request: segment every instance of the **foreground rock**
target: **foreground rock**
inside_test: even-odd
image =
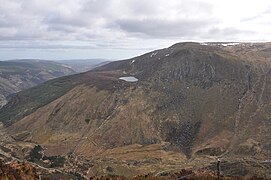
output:
[[[0,179],[18,180],[19,179],[38,179],[38,176],[35,168],[29,164],[27,163],[21,163],[15,162],[7,164],[5,164],[0,158]]]

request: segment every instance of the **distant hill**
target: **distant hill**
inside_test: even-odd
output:
[[[67,65],[73,69],[75,71],[79,73],[81,72],[85,72],[91,70],[95,68],[106,64],[111,62],[105,59],[75,59],[73,60],[59,60],[55,62],[61,63]]]
[[[44,82],[51,79],[59,77],[76,73],[74,70],[66,65],[52,61],[38,60],[33,60],[23,59],[25,60],[20,60],[0,61],[0,106],[5,104],[7,97],[12,94],[31,87]]]
[[[23,59],[17,59],[19,60],[0,61],[0,107],[7,102],[7,97],[12,94],[29,88],[46,81],[52,79],[59,77],[87,71],[103,65],[109,63],[109,61],[102,59],[93,59],[79,60],[81,59],[69,60],[51,61],[45,60]]]

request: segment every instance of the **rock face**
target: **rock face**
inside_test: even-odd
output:
[[[70,75],[76,72],[69,67],[62,64],[51,61],[35,60],[13,60],[11,61],[1,61],[0,64],[0,108],[7,102],[7,97],[12,94],[31,87],[51,79],[66,75]]]
[[[21,132],[29,132],[25,140],[35,142],[46,147],[48,154],[55,155],[75,154],[92,157],[104,151],[117,149],[121,147],[131,147],[136,144],[147,146],[158,144],[162,146],[163,151],[174,151],[182,154],[189,158],[205,155],[212,156],[241,156],[270,157],[271,153],[270,145],[271,129],[271,43],[253,44],[249,43],[231,44],[227,46],[217,43],[200,44],[196,43],[179,43],[168,48],[151,52],[141,56],[126,60],[114,62],[85,73],[47,82],[48,88],[43,92],[45,86],[39,86],[17,94],[0,111],[0,119],[7,127],[11,134],[17,134]],[[132,76],[138,79],[137,83],[125,82],[118,77]],[[37,100],[45,98],[46,100]]]

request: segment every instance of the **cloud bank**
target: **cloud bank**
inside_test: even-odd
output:
[[[150,0],[146,1],[140,0],[48,0],[44,1],[36,0],[0,0],[0,55],[2,59],[16,56],[8,56],[8,54],[24,51],[31,55],[31,51],[44,51],[65,52],[69,51],[69,57],[73,51],[77,53],[84,51],[86,56],[100,56],[116,58],[122,58],[123,56],[116,56],[118,50],[121,55],[125,50],[125,57],[130,52],[130,56],[145,51],[170,45],[175,42],[186,41],[270,41],[271,37],[271,2],[267,0],[253,0],[249,1],[241,0],[223,0],[219,1],[215,0]]]

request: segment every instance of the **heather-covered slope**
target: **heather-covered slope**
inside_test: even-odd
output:
[[[36,172],[36,169],[30,165],[26,163],[15,163],[5,164],[0,158],[0,179],[16,180],[19,179],[38,179],[38,176]]]
[[[36,94],[32,92],[42,92],[44,85],[17,94],[0,112],[0,118],[8,127],[11,133],[15,135],[21,132],[28,132],[27,140],[33,141],[46,147],[46,153],[53,155],[63,155],[67,154],[82,155],[90,157],[107,157],[124,161],[128,159],[133,160],[155,159],[163,164],[182,162],[189,158],[195,158],[203,156],[246,157],[268,158],[271,154],[270,144],[271,120],[271,71],[270,44],[242,44],[226,45],[222,43],[210,43],[206,44],[190,43],[180,43],[169,48],[155,51],[128,60],[113,62],[91,71],[82,74],[66,77],[64,82],[69,82],[70,86],[59,86],[57,90],[52,84],[63,82],[63,78],[48,82],[47,94],[56,94],[44,102],[34,103],[37,99],[42,98],[46,93]],[[133,76],[137,78],[137,82],[126,82],[117,78],[124,76]],[[31,114],[25,103],[22,97],[27,97],[27,104],[33,104]],[[16,115],[13,110],[20,112],[21,116]],[[138,149],[138,145],[143,147]]]

